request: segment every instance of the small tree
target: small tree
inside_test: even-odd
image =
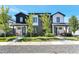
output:
[[[5,38],[6,36],[6,32],[10,31],[9,30],[9,25],[8,21],[9,21],[11,17],[8,15],[9,9],[10,8],[4,8],[4,7],[3,5],[0,9],[0,29],[2,29],[5,33]]]
[[[41,15],[41,19],[43,27],[43,30],[45,31],[45,35],[47,33],[50,33],[50,15],[49,17],[48,13],[44,13],[46,14]]]
[[[69,26],[73,33],[75,33],[75,32],[78,28],[78,22],[77,17],[73,16],[69,19]]]
[[[33,28],[33,18],[32,14],[29,14],[27,18],[26,16],[26,21],[27,27],[27,31],[30,35],[31,36],[32,36]]]

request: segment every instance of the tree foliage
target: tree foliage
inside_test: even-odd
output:
[[[31,14],[29,14],[27,18],[26,16],[26,20],[27,28],[27,32],[31,34],[29,35],[32,36],[33,28],[33,15]]]
[[[8,15],[9,11],[9,8],[5,8],[3,5],[0,9],[0,29],[4,30],[5,33],[9,31],[9,24],[8,21],[12,18]]]
[[[69,26],[73,33],[75,33],[75,32],[78,28],[78,21],[76,16],[72,16],[69,20]]]
[[[43,29],[45,32],[46,33],[50,33],[50,17],[48,13],[44,13],[46,14],[41,15],[41,19],[43,27]]]

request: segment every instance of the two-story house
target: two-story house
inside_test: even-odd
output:
[[[64,19],[65,15],[64,14],[60,12],[57,12],[53,14],[52,17],[52,33],[56,35],[66,32],[69,32],[69,28],[67,23],[65,23]]]
[[[43,29],[42,22],[40,17],[42,14],[46,14],[44,13],[28,13],[28,15],[25,14],[21,12],[15,15],[16,19],[16,23],[11,25],[12,26],[14,27],[12,28],[16,31],[16,35],[18,32],[19,35],[23,35],[27,34],[27,28],[28,26],[25,22],[25,18],[27,21],[26,16],[27,18],[29,14],[33,14],[33,20],[32,18],[33,22],[33,27],[34,31],[33,29],[33,34],[38,33],[36,34],[41,35],[43,33]],[[60,12],[56,12],[56,14],[55,12],[52,16],[50,12],[49,14],[48,12],[51,22],[50,28],[51,26],[50,30],[51,28],[51,34],[52,32],[55,36],[56,35],[60,34],[64,32],[69,32],[68,24],[64,22],[64,19],[65,15],[64,14]]]

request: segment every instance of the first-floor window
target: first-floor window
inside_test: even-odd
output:
[[[34,32],[37,33],[37,27],[34,27]]]
[[[18,30],[22,29],[20,28],[22,27],[17,27]]]

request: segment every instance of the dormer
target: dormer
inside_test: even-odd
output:
[[[25,23],[26,16],[27,15],[23,13],[21,12],[15,15],[16,19],[16,23]]]
[[[64,23],[64,19],[65,15],[64,14],[60,12],[57,12],[52,15],[52,19],[53,23]]]

